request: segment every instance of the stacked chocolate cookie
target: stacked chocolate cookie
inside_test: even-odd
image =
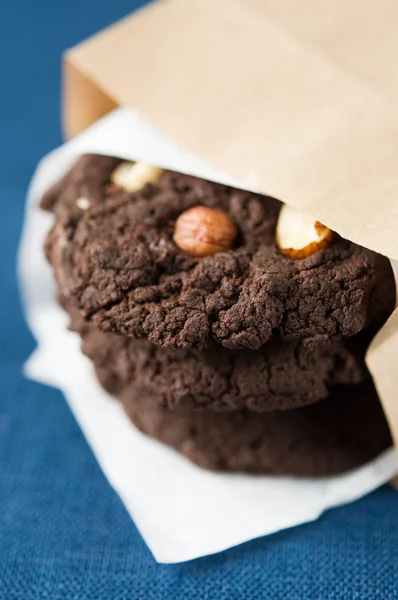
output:
[[[103,387],[120,399],[135,425],[146,433],[174,447],[196,463],[207,468],[250,472],[320,476],[341,472],[368,461],[391,444],[389,430],[363,358],[372,335],[391,313],[395,302],[395,283],[388,259],[339,237],[321,224],[274,199],[145,165],[102,156],[85,156],[43,198],[42,207],[55,213],[54,225],[46,240],[46,254],[54,270],[60,301],[71,317],[71,327],[82,336],[82,350],[91,358]]]

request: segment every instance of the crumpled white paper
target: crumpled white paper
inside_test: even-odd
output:
[[[118,156],[133,160],[142,160],[167,168],[239,186],[239,183],[216,171],[157,133],[129,109],[122,108],[115,111],[97,123],[76,139],[48,155],[40,164],[32,182],[26,212],[26,218],[19,258],[19,272],[27,319],[39,345],[24,367],[27,376],[37,381],[58,387],[63,391],[105,475],[120,497],[157,561],[167,563],[181,562],[221,551],[246,541],[315,519],[326,509],[354,500],[373,490],[398,473],[398,456],[392,449],[362,468],[336,477],[314,480],[285,477],[220,474],[205,471],[193,465],[173,450],[143,435],[134,428],[119,404],[102,389],[96,379],[90,362],[80,351],[80,341],[77,335],[67,330],[68,318],[55,301],[55,288],[50,268],[45,261],[42,246],[53,217],[37,209],[38,201],[46,189],[66,172],[79,154],[89,152]]]

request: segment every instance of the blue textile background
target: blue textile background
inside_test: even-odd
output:
[[[337,599],[398,598],[397,579],[398,539],[398,494],[386,486],[364,499],[349,506],[331,511],[317,522],[246,544],[221,554],[180,565],[157,565],[118,498],[105,480],[64,399],[59,391],[27,381],[21,376],[21,366],[35,345],[24,321],[19,301],[15,271],[15,258],[23,215],[26,187],[40,157],[61,142],[59,122],[60,55],[63,50],[131,11],[140,4],[133,0],[3,0],[0,5],[0,308],[0,598],[6,600],[79,599],[234,599],[277,598],[292,599],[323,598]]]

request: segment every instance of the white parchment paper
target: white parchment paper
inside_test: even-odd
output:
[[[50,268],[45,261],[42,246],[53,217],[37,209],[38,201],[46,189],[64,174],[80,153],[91,152],[144,161],[163,167],[238,186],[239,182],[234,181],[178,148],[173,142],[161,136],[129,109],[121,108],[102,119],[80,136],[47,156],[40,164],[31,185],[19,258],[19,274],[27,319],[39,346],[25,365],[25,374],[34,380],[61,388],[85,435],[105,475],[120,497],[157,561],[168,563],[185,561],[224,550],[230,547],[273,532],[316,519],[326,509],[354,500],[375,489],[398,473],[398,458],[393,448],[362,468],[336,477],[315,480],[280,477],[217,474],[205,471],[193,465],[173,450],[143,435],[134,428],[118,403],[102,389],[96,379],[90,361],[80,352],[80,341],[77,335],[67,330],[68,319],[55,300],[55,288]]]

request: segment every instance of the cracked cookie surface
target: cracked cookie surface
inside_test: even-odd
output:
[[[47,193],[42,202],[43,207],[56,213],[55,225],[47,240],[46,251],[65,297],[76,297],[82,315],[103,330],[148,340],[157,345],[172,348],[204,348],[215,342],[229,349],[257,349],[274,337],[299,338],[312,347],[335,335],[353,336],[369,324],[383,322],[392,311],[395,299],[395,285],[389,261],[378,254],[336,236],[330,246],[303,260],[294,260],[281,254],[275,244],[275,229],[281,204],[274,199],[183,175],[165,171],[158,180],[133,193],[129,193],[111,184],[111,174],[120,161],[108,157],[87,156],[80,159],[70,173]],[[224,210],[239,229],[235,248],[201,258],[193,258],[184,254],[173,242],[173,225],[182,212],[197,205]],[[83,210],[76,203],[81,197],[88,201]]]
[[[135,425],[143,432],[173,447],[199,466],[215,470],[290,475],[308,477],[328,476],[352,469],[374,458],[392,444],[388,426],[372,382],[369,378],[358,385],[333,386],[328,397],[320,402],[294,410],[278,410],[260,413],[245,409],[220,412],[213,410],[193,410],[179,405],[173,411],[162,405],[160,397],[165,390],[162,378],[157,382],[158,394],[147,386],[149,376],[156,376],[157,367],[152,358],[147,372],[148,343],[101,332],[82,318],[79,311],[63,298],[64,304],[70,315],[72,328],[81,334],[85,351],[94,358],[93,362],[101,383],[119,399]],[[137,353],[134,359],[138,373],[144,373],[141,382],[131,376],[132,364],[128,353],[115,365],[113,343],[116,339],[118,344],[143,348],[141,361]],[[187,354],[187,351],[172,351],[152,346],[152,352],[160,356]],[[244,351],[239,354],[258,354],[250,351]],[[203,354],[191,349],[193,355]],[[226,355],[239,353],[224,351]],[[358,348],[363,351],[362,340]],[[183,370],[187,361],[184,357]]]
[[[316,402],[328,396],[330,387],[342,384],[356,384],[369,377],[363,358],[368,340],[363,340],[357,349],[351,349],[341,340],[333,340],[325,343],[313,350],[306,348],[296,341],[271,341],[257,351],[250,350],[230,351],[213,345],[202,351],[194,349],[172,350],[157,347],[144,340],[137,340],[111,333],[103,333],[91,324],[80,330],[83,339],[82,350],[93,362],[102,385],[113,395],[120,395],[125,387],[132,385],[156,399],[158,403],[172,409],[183,407],[224,411],[246,408],[257,412],[294,409]]]

